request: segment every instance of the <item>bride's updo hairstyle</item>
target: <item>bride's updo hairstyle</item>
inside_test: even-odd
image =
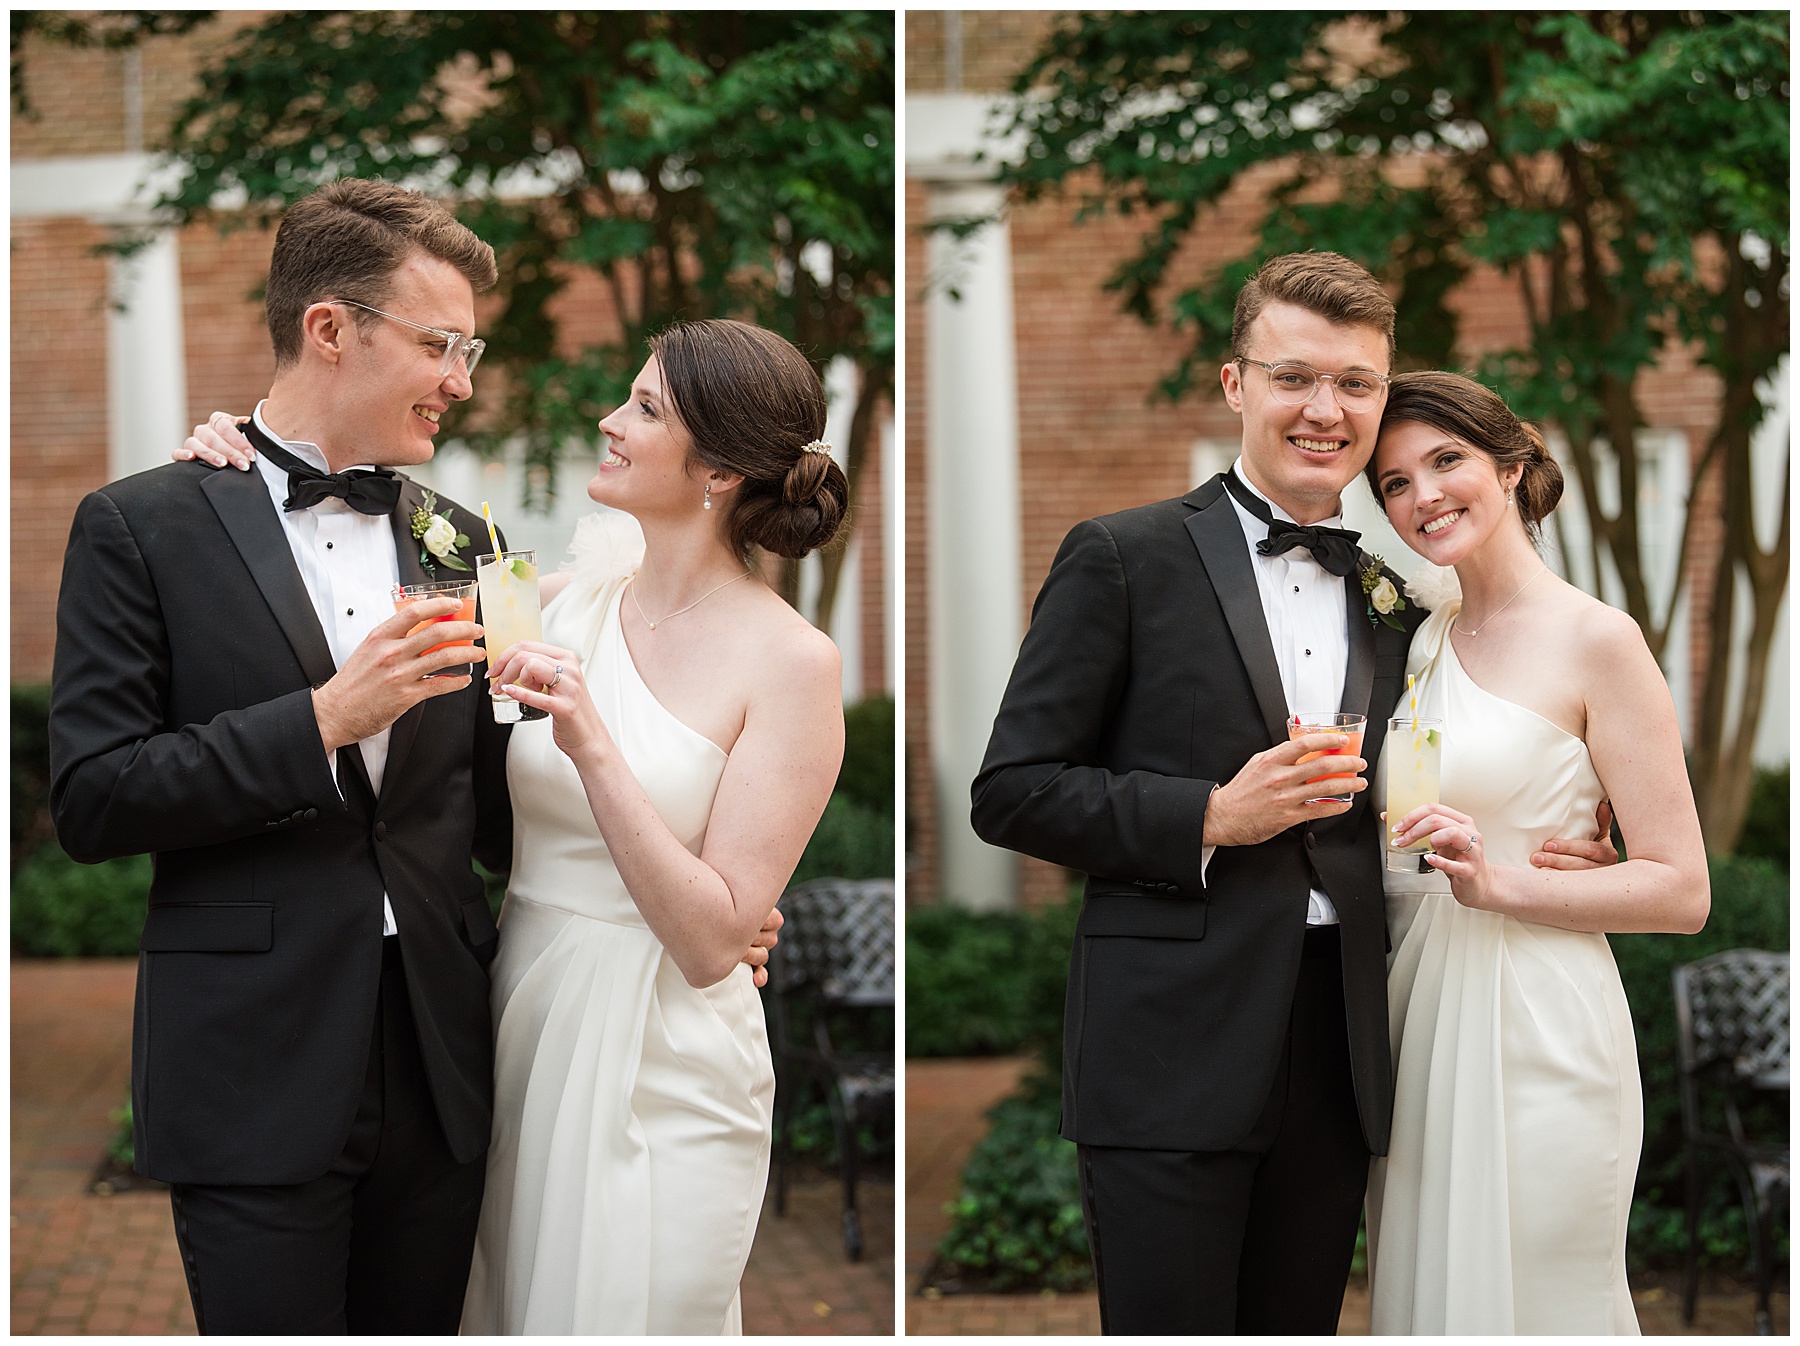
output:
[[[731,546],[746,562],[757,547],[783,557],[798,558],[829,543],[837,535],[848,503],[848,483],[829,453],[815,447],[825,430],[827,402],[819,377],[794,345],[767,329],[732,320],[710,319],[676,323],[649,342],[660,367],[665,394],[691,439],[693,457],[710,469],[743,476],[742,484],[727,496],[726,531]]]
[[[1537,427],[1522,422],[1496,393],[1472,379],[1449,371],[1421,371],[1393,376],[1380,428],[1404,422],[1423,422],[1485,453],[1499,471],[1520,464],[1523,470],[1514,492],[1517,509],[1534,541],[1540,537],[1540,522],[1557,506],[1564,489],[1563,475]],[[1374,458],[1364,472],[1371,489],[1381,501]]]

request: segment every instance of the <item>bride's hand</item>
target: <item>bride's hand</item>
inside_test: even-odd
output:
[[[613,751],[614,744],[586,688],[578,658],[569,651],[539,642],[521,641],[507,648],[489,676],[494,687],[523,704],[547,711],[552,716],[554,739],[560,750],[579,762],[582,757],[605,757]]]
[[[248,423],[248,418],[235,419],[225,412],[213,412],[205,423],[195,427],[193,433],[170,456],[177,461],[201,460],[214,467],[232,466],[247,472],[256,452],[238,426]]]
[[[1475,821],[1467,815],[1439,803],[1424,806],[1408,813],[1399,821],[1395,845],[1402,848],[1427,839],[1434,851],[1424,857],[1426,863],[1451,879],[1453,897],[1463,905],[1477,909],[1496,910],[1493,900],[1493,868],[1489,865]]]

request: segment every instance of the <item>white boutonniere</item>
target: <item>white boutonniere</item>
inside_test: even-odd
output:
[[[428,491],[424,494],[422,506],[413,513],[411,524],[412,536],[421,542],[420,562],[429,573],[436,574],[436,561],[454,570],[468,572],[471,568],[456,555],[457,548],[468,546],[470,541],[467,535],[459,532],[449,520],[437,512],[437,501],[434,494]]]
[[[1395,614],[1406,610],[1406,604],[1390,579],[1382,573],[1383,561],[1379,555],[1368,558],[1367,563],[1358,570],[1361,587],[1368,601],[1368,614],[1372,626],[1379,622],[1399,631],[1404,631],[1404,626]]]

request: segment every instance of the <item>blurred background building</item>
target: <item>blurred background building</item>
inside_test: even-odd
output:
[[[1227,467],[1236,455],[1239,423],[1217,394],[1216,367],[1199,370],[1199,390],[1176,403],[1151,397],[1189,338],[1131,317],[1104,284],[1137,250],[1152,215],[1101,213],[1077,225],[1076,208],[1098,175],[1072,176],[1069,193],[1026,203],[993,181],[1000,165],[1018,159],[1020,140],[1006,133],[1014,83],[1055,28],[1056,12],[916,11],[906,15],[906,267],[907,695],[909,904],[951,901],[980,909],[1039,906],[1067,892],[1067,872],[984,845],[968,826],[969,791],[1034,598],[1062,537],[1078,520],[1180,494]],[[1691,747],[1713,634],[1707,620],[1725,538],[1716,471],[1700,481],[1681,595],[1672,595],[1691,474],[1720,421],[1721,381],[1684,345],[1670,342],[1633,385],[1646,422],[1638,432],[1638,515],[1647,585],[1657,606],[1676,598],[1663,663]],[[1170,290],[1250,253],[1281,165],[1250,167],[1201,217],[1169,265]],[[1529,328],[1517,281],[1479,264],[1447,296],[1460,368],[1525,341]],[[1752,447],[1756,534],[1768,550],[1785,511],[1789,394],[1785,361],[1759,391],[1769,405]],[[1620,606],[1618,573],[1590,539],[1577,476],[1564,462],[1570,490],[1546,534],[1553,567]],[[1789,735],[1787,605],[1781,600],[1753,756],[1759,767],[1786,767]],[[1408,574],[1419,561],[1392,533],[1368,492],[1354,484],[1344,497],[1349,524],[1396,569]],[[1595,482],[1604,507],[1617,511],[1617,468]],[[1750,623],[1740,600],[1731,647],[1741,652]]]

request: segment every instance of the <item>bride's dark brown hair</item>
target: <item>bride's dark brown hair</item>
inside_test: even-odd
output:
[[[1522,421],[1496,393],[1467,376],[1447,371],[1420,371],[1393,376],[1381,422],[1381,431],[1399,423],[1414,422],[1430,425],[1487,455],[1498,471],[1517,464],[1523,469],[1515,490],[1517,508],[1531,538],[1539,538],[1541,521],[1558,505],[1564,489],[1563,475],[1538,428]],[[1382,500],[1373,456],[1364,473],[1378,501]]]
[[[818,375],[794,345],[772,331],[733,320],[709,319],[675,324],[649,342],[660,367],[665,394],[691,439],[693,457],[710,469],[743,476],[743,483],[729,495],[725,522],[729,543],[744,560],[757,548],[795,559],[829,543],[836,536],[847,508],[848,486],[843,473],[828,453],[805,449],[825,433],[826,397]]]

